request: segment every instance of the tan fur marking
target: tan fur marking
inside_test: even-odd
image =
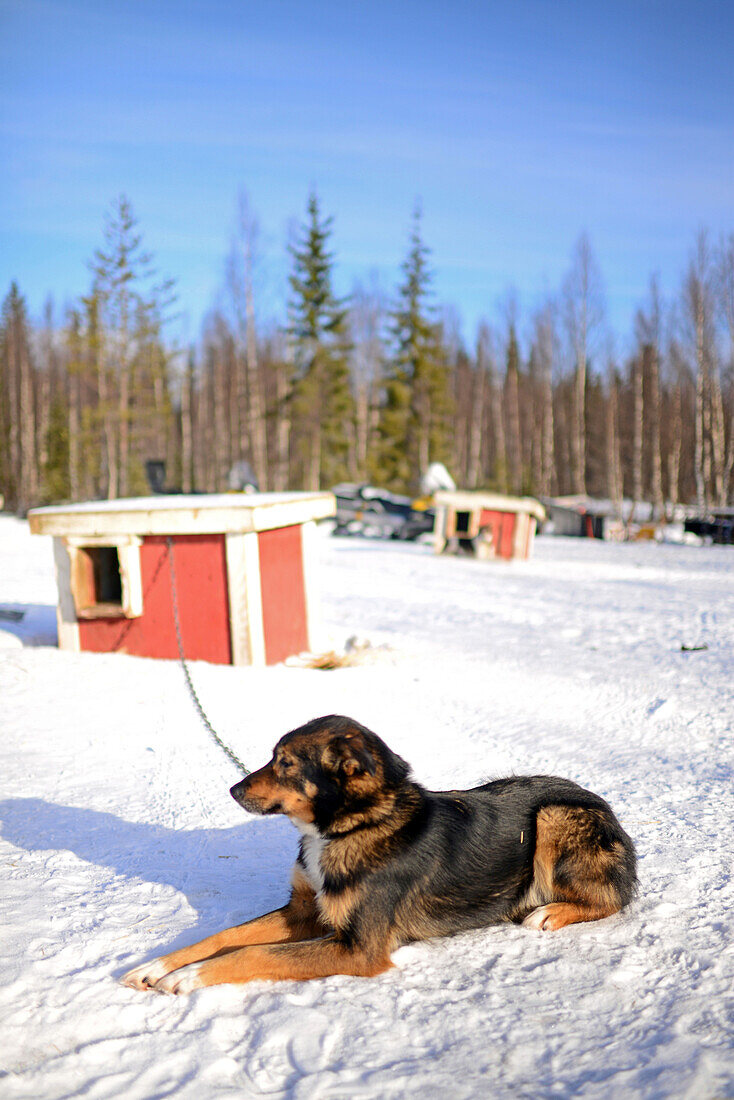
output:
[[[278,792],[278,799],[283,807],[283,811],[289,816],[295,817],[307,823],[312,823],[314,819],[313,807],[309,799],[298,792],[284,788],[280,788]]]
[[[257,773],[253,773],[250,778],[247,794],[248,798],[260,804],[264,812],[276,804],[282,806],[283,813],[308,823],[313,822],[314,818],[311,796],[284,785],[279,781],[270,764]]]
[[[358,905],[362,896],[359,890],[347,888],[340,891],[336,894],[320,894],[317,902],[319,910],[324,920],[328,922],[334,929],[338,931],[346,927],[351,917]]]
[[[538,811],[532,883],[516,915],[541,907],[553,910],[553,917],[547,919],[543,927],[562,927],[568,923],[600,919],[620,910],[621,904],[618,892],[609,881],[609,871],[622,860],[625,851],[618,842],[609,850],[600,848],[597,840],[601,815],[599,811],[580,807],[548,806]],[[556,876],[556,864],[564,857],[564,879],[560,883]]]

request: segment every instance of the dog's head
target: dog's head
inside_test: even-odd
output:
[[[378,736],[354,720],[339,715],[316,719],[285,735],[275,747],[272,758],[266,765],[231,788],[231,795],[249,812],[261,814],[285,813],[298,825],[314,825],[321,833],[343,825],[360,815],[367,818],[406,780],[410,768]]]

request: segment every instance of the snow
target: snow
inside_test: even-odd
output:
[[[133,497],[111,500],[99,500],[34,509],[34,515],[74,515],[135,512],[180,511],[200,512],[222,509],[238,510],[297,503],[303,500],[322,498],[325,494],[317,492],[309,493],[278,492],[266,493],[234,493],[188,495],[184,494]]]
[[[5,1098],[291,1097],[295,1098],[646,1097],[717,1098],[734,1095],[733,773],[734,557],[733,549],[540,538],[532,562],[503,564],[433,556],[428,546],[323,538],[323,616],[336,646],[355,634],[382,648],[358,667],[326,672],[283,666],[260,670],[193,664],[195,684],[216,728],[246,762],[259,767],[281,733],[320,713],[347,713],[374,729],[408,761],[426,785],[448,789],[506,773],[550,772],[567,776],[607,797],[639,847],[640,898],[616,917],[547,934],[509,925],[403,948],[394,954],[395,969],[376,978],[216,987],[180,998],[138,993],[115,980],[135,964],[283,903],[298,835],[286,819],[249,817],[227,794],[238,775],[201,728],[176,663],[55,650],[55,589],[50,538],[30,536],[25,522],[0,516],[0,855],[2,861],[0,993],[0,1094]]]

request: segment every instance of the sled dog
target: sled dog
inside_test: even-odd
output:
[[[232,787],[232,797],[251,814],[286,814],[301,833],[300,850],[293,871],[290,901],[283,907],[135,968],[121,980],[133,988],[179,994],[222,983],[242,983],[253,980],[305,980],[340,974],[370,977],[391,968],[390,953],[402,944],[507,922],[520,923],[530,929],[546,931],[610,916],[631,902],[636,886],[635,848],[606,801],[571,781],[551,776],[520,776],[496,780],[465,791],[428,792],[411,777],[409,765],[370,730],[348,717],[330,716],[316,719],[280,738],[270,762]]]

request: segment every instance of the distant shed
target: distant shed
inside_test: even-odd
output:
[[[32,533],[53,536],[58,592],[59,648],[163,658],[178,658],[172,579],[175,575],[179,622],[186,659],[228,664],[274,664],[291,655],[316,646],[318,602],[314,571],[317,548],[314,543],[315,521],[334,514],[336,504],[331,493],[256,493],[248,494],[154,496],[35,509],[28,514]]]
[[[608,500],[592,498],[584,494],[542,500],[548,515],[547,533],[558,535],[608,540],[629,537],[630,531],[638,532],[641,524],[654,524],[654,509],[650,502],[625,499],[615,502]]]
[[[518,498],[485,492],[441,491],[435,494],[436,518],[434,533],[434,548],[438,554],[453,547],[465,550],[481,558],[526,559],[530,556],[537,524],[545,519],[545,512],[539,501],[529,497]]]

